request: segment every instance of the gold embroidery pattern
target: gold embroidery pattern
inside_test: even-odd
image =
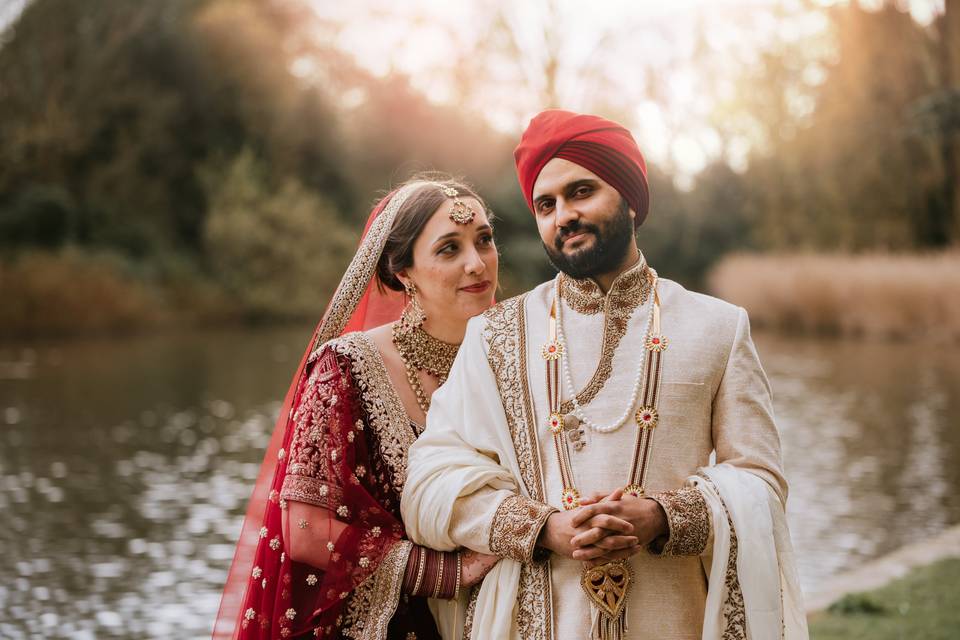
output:
[[[601,354],[596,370],[587,384],[577,395],[577,401],[582,407],[592,401],[612,374],[612,363],[615,352],[628,327],[629,318],[637,307],[643,305],[649,297],[655,277],[653,270],[649,268],[642,254],[639,263],[616,278],[608,294],[604,296],[598,285],[591,279],[576,280],[561,274],[561,297],[574,310],[586,316],[605,312]],[[569,399],[560,406],[561,413],[568,414],[573,411],[573,402]]]
[[[295,500],[327,508],[334,508],[342,502],[342,491],[337,483],[329,481],[335,477],[330,467],[328,444],[330,434],[328,422],[331,413],[335,412],[338,400],[337,391],[342,385],[342,372],[333,352],[317,354],[320,359],[310,374],[300,401],[293,417],[294,434],[291,442],[290,461],[279,497],[285,500]]]
[[[485,312],[486,325],[482,333],[487,346],[487,357],[497,383],[521,472],[523,482],[531,499],[544,503],[542,476],[526,368],[526,336],[524,306],[526,294],[504,301]],[[526,563],[521,566],[517,616],[519,635],[526,640],[548,640],[553,637],[552,624],[553,620],[549,568],[548,563]]]
[[[725,622],[721,640],[746,640],[748,636],[744,601],[737,570],[738,550],[738,542],[735,529],[729,511],[723,501],[714,483],[705,474],[699,474],[712,488],[715,494],[719,497],[727,519],[730,532],[730,549],[725,574],[725,582],[726,596],[721,610]]]
[[[389,468],[392,484],[398,496],[402,493],[407,475],[407,453],[416,438],[403,406],[392,384],[382,359],[373,342],[365,333],[356,332],[344,335],[330,343],[332,349],[350,359],[353,376],[359,389],[364,410],[378,441],[380,456]]]
[[[480,585],[479,584],[472,587],[471,589],[465,614],[465,618],[463,638],[467,640],[471,639],[476,608],[480,589]]]
[[[632,310],[638,305],[638,300],[647,298],[651,285],[649,267],[642,253],[639,261],[631,268],[616,277],[606,297],[595,281],[589,278],[577,279],[561,274],[562,297],[572,309],[583,315],[594,315],[603,311],[606,304],[610,306],[607,312],[625,308]]]
[[[396,543],[384,557],[374,573],[354,589],[346,608],[341,629],[342,635],[357,640],[381,640],[387,637],[388,625],[396,610],[400,597],[401,586],[409,555],[413,545],[409,541],[403,540]]]
[[[309,477],[289,474],[284,479],[281,494],[284,500],[293,500],[333,510],[343,503],[343,495],[340,486]]]
[[[668,539],[657,555],[672,556],[696,556],[701,554],[706,547],[710,532],[710,522],[707,506],[703,496],[699,490],[693,487],[685,487],[677,490],[652,494],[650,497],[661,505],[666,513],[669,529]]]
[[[513,495],[502,501],[495,512],[490,534],[489,547],[493,554],[513,559],[523,564],[532,560],[539,533],[549,515],[557,510],[547,505],[539,503],[519,495]]]
[[[397,212],[412,191],[420,187],[423,183],[414,183],[396,192],[384,209],[373,222],[339,284],[331,301],[327,315],[323,320],[314,341],[314,349],[335,338],[342,332],[374,275],[376,267],[393,224]]]

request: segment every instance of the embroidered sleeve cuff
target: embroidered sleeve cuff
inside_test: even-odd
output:
[[[539,534],[547,519],[556,509],[550,506],[519,495],[512,495],[502,501],[494,514],[490,535],[489,547],[493,554],[526,563],[532,560]]]
[[[317,506],[330,509],[335,509],[344,502],[342,489],[338,486],[310,476],[288,474],[284,479],[280,494],[281,499],[298,501]]]
[[[672,556],[697,556],[703,552],[709,539],[710,521],[706,503],[699,490],[692,487],[685,487],[677,490],[659,493],[648,496],[661,505],[666,514],[669,528],[668,536],[656,539],[648,547],[651,552],[657,555]]]

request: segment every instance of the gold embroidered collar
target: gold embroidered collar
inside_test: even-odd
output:
[[[573,310],[585,315],[593,315],[605,311],[601,356],[595,371],[588,383],[577,395],[578,404],[585,406],[595,398],[611,375],[614,352],[625,334],[630,317],[635,309],[645,303],[649,297],[655,275],[642,254],[635,265],[617,276],[606,296],[593,279],[573,279],[561,273],[562,298]],[[561,412],[568,415],[573,409],[572,399],[567,399],[561,406]]]
[[[575,311],[584,315],[593,315],[603,312],[606,305],[608,313],[624,312],[628,315],[637,307],[647,300],[651,284],[650,271],[642,252],[636,264],[617,276],[606,295],[593,278],[575,279],[561,273],[562,298]]]

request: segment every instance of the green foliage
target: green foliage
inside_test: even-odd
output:
[[[266,172],[251,151],[245,149],[221,170],[207,170],[206,179],[210,209],[207,219],[204,238],[212,271],[216,278],[251,316],[317,317],[348,263],[357,241],[354,230],[345,227],[329,203],[294,179],[287,179],[274,190],[267,181]]]
[[[852,3],[826,12],[832,26],[834,50],[824,69],[824,81],[811,89],[815,107],[808,115],[792,116],[788,109],[792,87],[804,70],[790,67],[790,57],[767,57],[760,76],[752,78],[747,91],[769,91],[785,103],[754,112],[768,134],[768,149],[750,157],[745,204],[754,223],[754,239],[760,248],[779,250],[805,249],[859,251],[867,249],[911,250],[943,246],[958,239],[952,235],[950,218],[958,215],[941,199],[944,182],[956,179],[946,171],[935,139],[916,136],[910,111],[940,87],[938,42],[905,12],[888,3],[879,11],[868,11]]]
[[[121,256],[174,312],[183,313],[217,300],[227,318],[239,310],[251,317],[316,315],[346,264],[362,224],[376,197],[418,170],[438,169],[462,176],[477,187],[495,214],[504,296],[520,292],[553,275],[517,185],[510,156],[516,137],[495,131],[481,115],[457,106],[440,106],[425,98],[404,76],[375,77],[362,70],[329,39],[315,37],[306,4],[257,0],[98,0],[33,0],[0,37],[0,256],[64,249]],[[805,49],[767,52],[739,107],[728,105],[717,121],[721,136],[745,127],[756,144],[744,173],[715,162],[698,175],[691,191],[677,190],[672,177],[651,166],[652,213],[639,234],[641,247],[663,275],[697,287],[720,256],[739,249],[919,249],[957,242],[960,146],[954,122],[957,80],[943,71],[941,60],[957,60],[957,40],[940,35],[957,30],[956,10],[933,29],[922,29],[891,4],[872,12],[853,4],[828,10],[834,52],[825,58],[822,82],[806,82],[810,58]],[[798,95],[812,100],[808,109],[797,109]],[[295,70],[310,67],[310,80]]]
[[[831,604],[827,610],[831,613],[841,615],[875,615],[887,613],[885,607],[881,604],[875,601],[869,594],[859,593],[854,593],[846,595],[839,600]]]
[[[867,593],[850,594],[831,606],[826,613],[813,617],[810,624],[810,636],[812,640],[899,640],[904,638],[930,640],[952,640],[960,635],[960,558],[951,558],[917,570],[881,589]]]
[[[0,246],[12,249],[23,247],[35,247],[56,248],[68,242],[76,240],[78,223],[76,206],[69,194],[61,186],[31,184],[20,190],[10,203],[0,211]]]

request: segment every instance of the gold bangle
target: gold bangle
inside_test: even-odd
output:
[[[424,556],[425,554],[423,549],[419,547],[417,549],[418,560],[417,577],[411,595],[415,596],[417,595],[423,579],[425,567]]]
[[[459,552],[457,552],[456,557],[456,578],[453,599],[458,600],[461,583],[462,571],[462,554]]]
[[[441,553],[439,555],[439,567],[437,575],[437,579],[432,597],[437,598],[439,597],[442,585],[442,581],[444,565],[444,558],[445,554]]]

